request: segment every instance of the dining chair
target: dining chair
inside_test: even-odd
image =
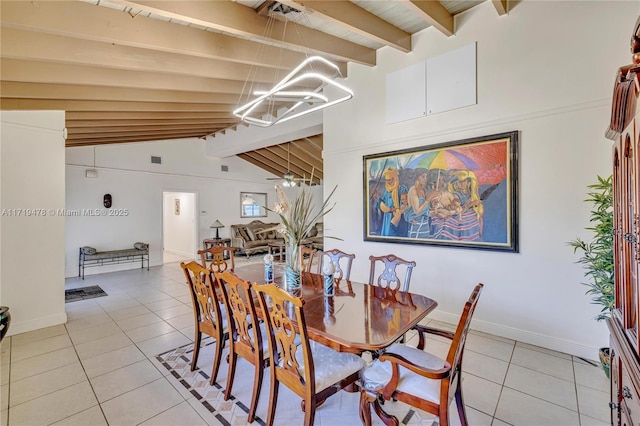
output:
[[[198,253],[201,258],[201,265],[207,268],[213,272],[221,272],[227,270],[233,271],[235,268],[235,247],[228,247],[220,245],[221,246],[214,246],[203,250],[199,250]],[[228,259],[225,257],[228,252]]]
[[[251,283],[243,280],[230,271],[214,272],[215,277],[222,292],[229,319],[228,323],[230,332],[228,361],[229,369],[224,397],[225,402],[231,395],[238,356],[242,357],[253,365],[255,370],[253,384],[253,391],[248,416],[247,423],[253,423],[265,369],[269,364],[267,334],[263,323],[258,320]]]
[[[406,292],[409,288],[412,270],[416,265],[416,261],[408,261],[391,254],[382,256],[370,256],[370,269],[369,284],[381,286]],[[401,280],[398,274],[399,266],[405,267],[404,280]]]
[[[465,305],[455,332],[451,332],[418,325],[413,328],[419,332],[418,346],[414,348],[404,344],[393,344],[368,368],[363,371],[361,383],[360,416],[364,425],[371,425],[371,407],[386,425],[398,425],[398,419],[386,413],[381,407],[379,398],[386,400],[394,399],[438,416],[440,426],[449,426],[449,405],[455,397],[461,425],[468,426],[462,391],[462,362],[466,340],[470,323],[483,287],[480,282],[474,289]],[[425,334],[432,334],[451,339],[451,344],[445,360],[424,351]]]
[[[228,338],[226,313],[223,313],[214,283],[211,271],[194,261],[187,263],[181,262],[181,266],[184,272],[191,295],[194,315],[195,329],[194,347],[191,364],[191,371],[195,370],[199,354],[202,337],[202,333],[209,335],[215,340],[215,349],[210,382],[211,386],[215,382],[219,367],[225,342]]]
[[[266,422],[267,426],[273,424],[278,394],[279,385],[282,383],[302,398],[302,408],[305,413],[304,425],[309,426],[313,424],[316,410],[327,398],[347,386],[356,382],[360,371],[366,363],[358,356],[353,354],[338,352],[328,347],[309,340],[303,308],[305,301],[272,284],[254,286],[267,325],[269,350],[271,359],[270,368],[270,397]]]
[[[311,272],[311,270],[315,256],[316,250],[303,244],[300,248],[300,254],[302,265],[302,270],[305,272]]]
[[[319,251],[317,255],[319,258],[318,273],[322,273],[325,261],[325,256],[327,256],[329,261],[333,263],[335,267],[334,278],[340,279],[349,280],[352,263],[355,258],[355,254],[348,254],[338,249],[333,249],[325,251]]]

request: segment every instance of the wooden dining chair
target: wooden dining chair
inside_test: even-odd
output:
[[[201,265],[207,268],[213,272],[220,272],[228,270],[233,271],[235,268],[235,247],[228,247],[220,245],[221,246],[214,246],[203,250],[199,250],[198,253],[201,258]],[[228,259],[224,257],[228,254]]]
[[[317,255],[319,258],[318,273],[322,273],[324,265],[327,261],[324,256],[328,257],[328,261],[332,262],[335,267],[334,278],[339,279],[349,280],[352,263],[355,258],[355,254],[348,254],[338,249],[332,249],[325,251],[319,251]]]
[[[416,348],[403,344],[393,344],[368,368],[363,372],[360,405],[360,416],[364,425],[371,425],[371,405],[385,425],[398,425],[398,419],[386,413],[380,405],[379,397],[387,400],[394,399],[438,416],[440,426],[449,426],[449,405],[455,397],[459,417],[462,426],[468,425],[462,391],[462,362],[466,340],[471,320],[484,284],[478,284],[474,289],[464,307],[461,317],[454,333],[419,325],[413,326],[419,333],[419,341]],[[445,360],[424,351],[425,334],[433,334],[447,338],[452,341]]]
[[[269,364],[267,336],[264,324],[259,321],[256,311],[251,282],[243,280],[228,270],[223,272],[215,272],[214,275],[222,292],[229,319],[228,323],[230,332],[228,361],[229,369],[224,397],[225,402],[230,398],[233,384],[238,355],[253,364],[255,369],[251,402],[249,408],[247,423],[253,423],[265,369]]]
[[[226,332],[227,320],[221,309],[220,300],[214,286],[214,280],[211,271],[194,261],[188,263],[180,262],[189,287],[192,300],[195,328],[194,346],[191,364],[191,371],[195,370],[199,354],[202,337],[202,333],[209,335],[215,340],[215,349],[210,382],[212,386],[216,379],[225,342],[228,338],[228,333]]]
[[[316,250],[303,244],[300,248],[300,254],[302,265],[302,271],[306,272],[310,272],[315,258]]]
[[[337,352],[330,348],[309,340],[304,315],[304,300],[294,296],[272,284],[254,286],[267,325],[269,350],[271,359],[270,368],[270,398],[266,422],[267,426],[273,424],[278,394],[279,384],[282,383],[302,398],[302,408],[305,413],[304,425],[309,426],[314,423],[316,408],[329,397],[358,379],[359,372],[365,364],[361,357],[353,354]]]
[[[385,287],[402,291],[409,291],[412,269],[416,266],[416,262],[402,259],[393,254],[381,256],[370,256],[370,269],[369,284]],[[399,266],[403,266],[405,270],[404,275],[404,281],[398,275]]]

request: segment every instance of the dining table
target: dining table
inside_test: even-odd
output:
[[[337,351],[360,354],[366,351],[380,351],[394,343],[438,306],[436,301],[423,295],[409,292],[405,292],[351,280],[335,279],[333,296],[324,295],[324,275],[308,272],[301,272],[301,286],[296,289],[287,289],[285,283],[285,264],[275,263],[272,283],[303,299],[304,303],[303,310],[308,333],[310,339],[332,348]],[[236,267],[234,273],[242,279],[259,285],[266,284],[263,263],[256,263]],[[292,311],[291,318],[295,320]]]

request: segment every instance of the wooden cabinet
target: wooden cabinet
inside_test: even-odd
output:
[[[640,338],[638,330],[638,320],[640,316],[640,279],[638,275],[640,259],[640,112],[638,98],[640,94],[640,17],[632,32],[631,48],[633,64],[624,66],[619,69],[614,88],[611,121],[605,137],[614,140],[613,153],[614,256],[615,272],[615,308],[608,323],[611,334],[611,423],[617,425],[640,425]]]

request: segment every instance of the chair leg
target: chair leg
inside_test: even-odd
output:
[[[267,426],[272,426],[274,421],[275,410],[277,402],[278,395],[279,383],[275,380],[274,375],[275,371],[271,370],[271,383],[270,400],[269,400],[267,416],[266,423]]]
[[[461,426],[468,426],[468,423],[466,415],[466,411],[462,394],[461,383],[458,383],[458,386],[455,392],[455,396],[458,414],[460,419]]]
[[[316,409],[316,404],[315,399],[311,399],[306,405],[305,403],[305,423],[304,421],[305,426],[312,426],[314,422],[315,415]]]
[[[224,341],[222,337],[216,338],[216,346],[215,353],[213,361],[213,366],[211,375],[210,380],[210,385],[214,385],[215,380],[216,380],[222,356],[224,345]]]
[[[251,424],[254,420],[256,411],[264,374],[264,368],[260,362],[256,362],[255,368],[254,381],[254,386],[253,391],[249,413],[247,422]]]
[[[368,392],[362,389],[360,397],[359,412],[360,418],[364,426],[371,426],[372,422],[371,417],[371,401]]]
[[[227,359],[229,366],[227,381],[227,383],[224,395],[224,401],[228,400],[231,394],[235,373],[236,364],[237,360],[237,355],[233,349],[233,344],[231,344],[229,350],[229,354]]]
[[[197,359],[199,355],[200,346],[201,344],[202,334],[198,329],[198,327],[196,323],[196,328],[194,342],[194,347],[192,357],[191,367],[191,371],[194,371],[196,367],[197,363]]]

